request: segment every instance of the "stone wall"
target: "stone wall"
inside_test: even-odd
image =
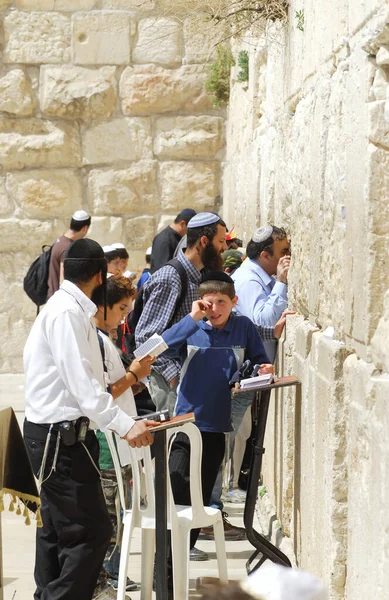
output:
[[[143,267],[145,251],[159,227],[171,221],[185,207],[217,210],[220,203],[220,166],[224,143],[224,119],[214,108],[204,89],[205,67],[213,42],[200,31],[193,32],[189,21],[166,15],[156,3],[127,0],[0,0],[0,219],[1,285],[0,318],[2,329],[0,345],[0,373],[20,372],[22,348],[35,314],[34,306],[23,292],[22,281],[28,267],[44,243],[52,243],[68,226],[71,214],[78,208],[86,208],[93,216],[89,236],[104,244],[120,241],[126,244],[131,256],[129,266],[133,270]]]
[[[279,372],[297,374],[303,383],[299,392],[285,391],[274,397],[268,423],[264,472],[264,507],[271,503],[286,537],[285,547],[295,556],[299,565],[314,572],[327,582],[331,600],[385,600],[389,586],[387,533],[389,529],[387,505],[389,490],[389,447],[386,432],[389,415],[389,179],[389,5],[378,0],[347,0],[315,2],[291,0],[288,24],[270,28],[266,40],[249,37],[233,46],[235,58],[243,48],[249,53],[249,90],[237,81],[237,66],[232,71],[232,87],[227,126],[227,155],[224,184],[224,216],[247,241],[256,225],[269,222],[288,227],[292,241],[292,264],[289,289],[290,306],[300,313],[288,318],[285,340],[280,344]],[[304,11],[304,31],[299,30],[295,11]]]

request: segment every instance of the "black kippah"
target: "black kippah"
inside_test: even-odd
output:
[[[105,259],[105,255],[103,250],[101,246],[95,241],[90,239],[81,239],[72,243],[67,250],[65,254],[64,260],[69,259],[84,260],[88,260]]]
[[[222,281],[230,284],[234,284],[233,280],[232,279],[228,274],[222,271],[213,271],[205,274],[202,278],[202,282],[211,281]]]

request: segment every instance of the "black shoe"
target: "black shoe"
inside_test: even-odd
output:
[[[228,514],[226,512],[222,512],[223,523],[225,539],[227,541],[239,541],[246,540],[247,538],[245,529],[243,528],[233,526],[227,519]],[[202,528],[199,535],[199,539],[204,540],[214,540],[214,533],[212,525],[211,527]]]
[[[207,553],[195,547],[193,547],[190,551],[190,561],[197,561],[195,562],[205,561],[209,560],[209,557]]]
[[[126,591],[134,591],[138,589],[138,584],[127,577],[127,580]],[[107,581],[107,584],[112,587],[116,592],[118,588],[118,579],[113,577],[109,577]]]

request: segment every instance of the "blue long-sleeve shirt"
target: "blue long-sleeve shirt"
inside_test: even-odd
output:
[[[188,315],[161,335],[169,346],[166,354],[172,356],[180,356],[183,362],[175,413],[179,415],[194,412],[197,425],[201,431],[218,432],[226,432],[231,430],[231,393],[229,382],[232,376],[247,358],[254,364],[270,363],[262,341],[256,328],[250,320],[243,316],[232,315],[223,329],[213,328],[209,323],[202,321],[196,322]]]
[[[283,312],[287,307],[287,285],[281,282],[276,280],[265,272],[263,268],[255,261],[248,258],[243,262],[240,268],[236,270],[232,276],[238,298],[236,309],[237,313],[248,317],[255,325],[262,326],[270,326],[274,327],[276,323],[280,318]],[[274,362],[277,345],[277,341],[267,341],[265,344],[266,351],[271,361]]]

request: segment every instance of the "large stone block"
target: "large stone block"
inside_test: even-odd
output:
[[[184,63],[198,63],[202,64],[209,61],[215,51],[215,45],[217,42],[217,33],[214,23],[206,22],[199,14],[199,18],[189,18],[184,21],[184,40],[185,44]]]
[[[5,216],[10,213],[14,210],[14,206],[8,195],[5,185],[5,177],[0,177],[0,216]]]
[[[158,233],[173,223],[177,215],[176,214],[172,214],[170,215],[161,215],[158,222],[157,229],[156,233]]]
[[[136,214],[151,213],[158,209],[159,199],[157,184],[157,161],[143,161],[134,164],[124,170],[92,170],[89,175],[88,183],[90,202],[94,209],[94,213],[99,215],[110,214],[117,214],[122,215],[134,213]]]
[[[387,374],[389,371],[389,342],[388,344],[389,336],[389,289],[386,293],[384,303],[384,313],[378,324],[377,328],[371,342],[372,348],[372,356],[374,363],[377,368],[386,372]]]
[[[123,221],[121,218],[113,217],[103,217],[93,216],[92,218],[91,225],[88,231],[88,237],[96,241],[103,246],[124,241],[123,240]]]
[[[26,12],[13,11],[5,16],[4,21],[5,40],[4,63],[20,63],[35,64],[44,63],[48,64],[70,62],[70,19],[65,15],[58,13]]]
[[[114,119],[110,121],[96,124],[83,132],[83,156],[84,164],[108,164],[120,161],[137,161],[143,159],[152,157],[151,140],[151,121],[147,118],[136,117],[130,118]]]
[[[110,116],[115,109],[117,95],[116,88],[115,67],[104,67],[98,70],[70,66],[56,67],[42,66],[40,77],[40,102],[42,111],[50,116],[58,117],[81,118],[90,119]]]
[[[138,24],[138,33],[137,38],[133,52],[133,62],[142,64],[153,63],[166,66],[174,67],[180,65],[182,61],[182,27],[177,20],[162,17],[142,19]]]
[[[206,73],[203,67],[195,65],[187,66],[172,70],[154,65],[129,67],[123,72],[120,83],[120,95],[123,113],[127,115],[134,114],[143,114],[179,111],[192,112],[205,111],[213,108],[210,99],[204,88]]]
[[[14,169],[31,168],[44,166],[49,167],[74,167],[79,166],[81,159],[79,132],[77,124],[55,121],[51,122],[37,119],[25,119],[21,120],[9,119],[0,119],[0,164],[7,169]]]
[[[17,0],[16,4],[18,8],[25,10],[52,10],[65,11],[88,10],[95,8],[98,4],[98,0]]]
[[[73,18],[72,29],[73,59],[75,63],[88,65],[91,64],[128,64],[130,60],[130,48],[131,22],[129,14],[124,12],[96,12],[86,13],[76,13]]]
[[[162,210],[177,213],[185,207],[190,206],[198,211],[214,208],[219,192],[219,184],[220,180],[219,163],[213,162],[186,162],[161,162],[160,169],[161,203]]]
[[[176,159],[195,158],[213,158],[223,146],[223,119],[220,117],[205,116],[191,117],[177,116],[179,117],[162,117],[157,119],[155,128],[154,153],[160,158]]]
[[[82,180],[75,172],[68,169],[63,170],[39,170],[18,172],[7,175],[7,186],[10,194],[16,204],[20,205],[23,214],[17,216],[26,216],[36,218],[61,217],[68,219],[71,214],[83,206],[82,188]]]
[[[155,221],[154,217],[148,216],[140,216],[126,220],[126,230],[127,242],[126,246],[128,249],[143,250],[150,246],[155,235]]]
[[[156,2],[149,0],[142,0],[141,2],[138,0],[101,0],[101,9],[124,10],[134,10],[138,12],[146,12],[152,10],[154,10],[156,6]]]
[[[387,149],[389,149],[389,115],[385,115],[385,101],[377,101],[368,103],[368,114],[369,118],[368,129],[368,138],[372,143],[381,145]]]
[[[56,223],[53,221],[44,221],[24,219],[20,220],[14,218],[10,219],[0,219],[0,252],[13,252],[25,249],[29,252],[33,253],[37,253],[43,244],[52,243],[56,237]],[[21,277],[25,274],[20,274]]]
[[[0,10],[3,10],[8,8],[13,2],[13,0],[0,0]]]
[[[12,115],[25,116],[32,114],[34,107],[34,101],[30,84],[24,72],[20,69],[14,69],[0,78],[0,112],[8,113]]]

